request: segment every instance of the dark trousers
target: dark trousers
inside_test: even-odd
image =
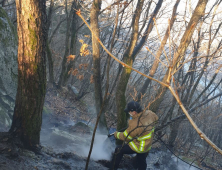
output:
[[[135,154],[135,153],[137,154],[136,159],[137,164],[138,168],[138,170],[146,170],[147,165],[146,162],[147,153],[137,153],[131,149],[128,145],[125,144],[124,146],[117,146],[113,155],[113,158],[112,158],[110,170],[117,170],[117,169],[124,154]]]

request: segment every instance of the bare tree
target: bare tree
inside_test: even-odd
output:
[[[199,0],[197,5],[190,20],[185,32],[184,33],[179,46],[175,54],[174,55],[173,59],[170,64],[168,69],[162,81],[163,82],[167,84],[169,84],[172,77],[172,75],[174,75],[176,70],[178,69],[179,63],[180,62],[183,60],[185,52],[187,48],[191,41],[192,36],[197,25],[199,21],[204,15],[205,10],[208,0]],[[166,87],[160,87],[156,95],[156,100],[150,105],[150,109],[155,112],[159,109],[158,108],[162,101],[164,96],[167,89]]]
[[[156,51],[155,60],[152,66],[152,67],[149,72],[149,76],[152,77],[154,77],[154,73],[155,74],[159,64],[160,58],[161,55],[164,49],[164,47],[166,44],[170,34],[170,32],[173,26],[175,19],[176,21],[176,16],[177,8],[180,2],[180,0],[177,0],[174,6],[172,14],[170,21],[170,22],[167,29],[166,30],[165,36],[164,37],[157,52]],[[147,79],[144,83],[139,92],[138,91],[138,95],[137,97],[138,101],[140,101],[142,96],[144,95],[151,81],[150,79]]]

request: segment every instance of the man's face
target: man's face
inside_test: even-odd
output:
[[[135,111],[129,111],[130,116],[132,117],[137,113]]]

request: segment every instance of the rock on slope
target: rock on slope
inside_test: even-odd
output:
[[[10,116],[11,117],[12,116],[14,107],[14,102],[16,93],[17,85],[17,37],[16,30],[13,24],[12,24],[3,8],[0,7],[0,76],[0,125],[5,125],[0,127],[5,127],[2,129],[0,129],[0,131],[7,130],[11,122]]]

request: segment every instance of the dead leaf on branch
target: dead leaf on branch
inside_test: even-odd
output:
[[[68,74],[72,73],[73,69],[74,68],[71,68],[68,73]]]
[[[69,55],[67,58],[67,62],[69,62],[75,59],[76,56],[74,55]]]
[[[80,64],[79,67],[80,71],[82,69],[83,65],[84,64]]]
[[[90,35],[83,35],[85,36],[83,37],[90,38]]]
[[[88,45],[88,44],[83,43],[80,49],[80,55],[83,56],[89,55],[89,50],[87,49]]]
[[[78,78],[81,82],[82,81],[84,77],[84,75],[79,75]]]
[[[88,63],[87,64],[83,64],[84,66],[85,71],[87,69],[89,64]]]
[[[76,69],[72,71],[72,75],[76,76],[79,72],[78,69]]]
[[[84,40],[80,39],[79,42],[83,44],[84,42]]]
[[[126,0],[125,2],[123,2],[125,8],[128,4],[129,4]]]
[[[92,74],[90,78],[90,83],[93,84],[94,83],[94,79]]]

